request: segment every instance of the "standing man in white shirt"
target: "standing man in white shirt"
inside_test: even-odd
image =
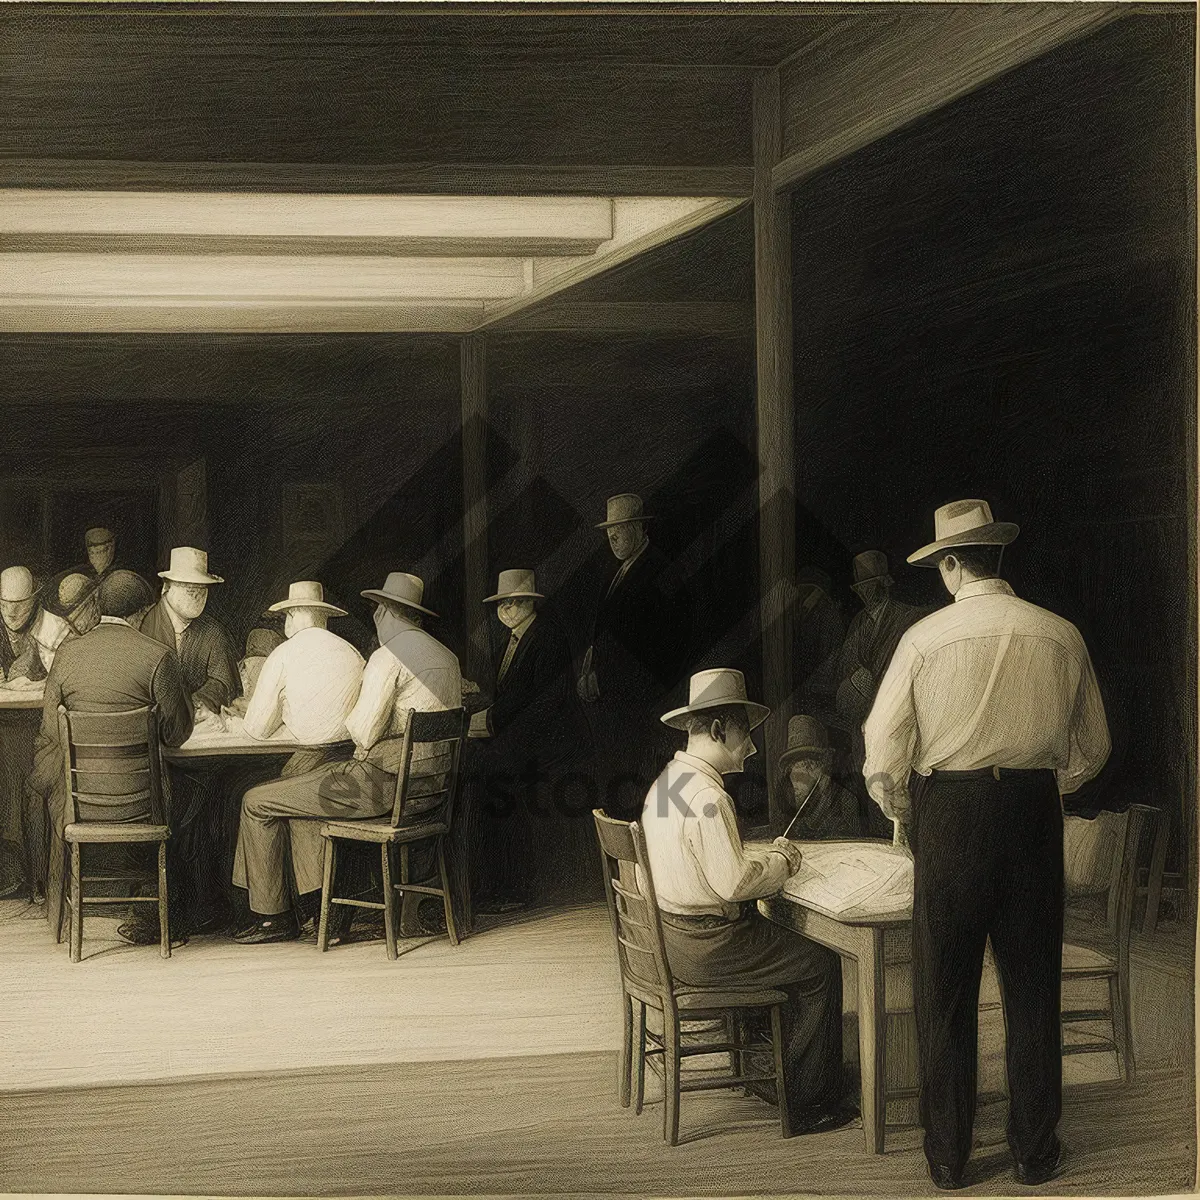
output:
[[[358,699],[344,724],[356,747],[351,761],[329,762],[307,772],[251,788],[243,799],[237,858],[242,867],[233,882],[248,889],[252,923],[234,936],[245,945],[295,940],[300,928],[291,907],[284,858],[290,824],[292,866],[302,911],[308,917],[318,911],[323,862],[319,823],[328,820],[377,817],[392,811],[406,711],[444,711],[462,706],[461,675],[457,656],[421,628],[422,617],[437,615],[423,605],[424,582],[414,575],[393,572],[381,589],[368,589],[361,594],[376,601],[375,621],[380,643],[363,672]],[[413,747],[412,776],[435,776],[449,767],[450,757],[437,745],[419,743]],[[409,798],[407,813],[421,812],[420,785]]]
[[[1062,1149],[1055,1132],[1061,1109],[1060,989],[1063,915],[1063,828],[1060,796],[1077,790],[1101,770],[1111,749],[1104,710],[1087,647],[1071,622],[1019,598],[998,575],[1004,546],[1016,539],[1017,525],[995,521],[985,500],[963,500],[943,506],[935,514],[936,540],[909,557],[911,564],[937,568],[954,603],[922,619],[903,633],[864,727],[867,789],[894,823],[898,842],[910,841],[914,859],[913,967],[925,1151],[932,1181],[943,1190],[964,1186],[963,1171],[971,1149],[976,1094],[978,993],[986,942],[991,940],[1004,1002],[1010,1106],[1008,1137],[1019,1183],[1040,1184],[1055,1174]],[[909,773],[917,775],[916,796],[909,797]]]
[[[756,752],[751,732],[769,716],[767,707],[748,701],[742,672],[721,667],[691,676],[688,705],[662,715],[662,723],[688,733],[687,749],[676,752],[647,794],[641,815],[671,973],[682,983],[710,987],[757,985],[784,990],[791,1000],[784,1013],[785,1069],[788,1102],[796,1133],[824,1132],[847,1124],[857,1114],[842,1105],[842,996],[840,963],[836,954],[758,915],[753,900],[776,893],[801,864],[800,849],[782,837],[763,850],[742,845],[733,801],[724,788],[722,776],[742,772],[745,760]]]

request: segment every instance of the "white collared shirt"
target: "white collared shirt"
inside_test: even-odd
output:
[[[651,872],[659,909],[677,914],[739,916],[740,902],[777,893],[792,872],[789,860],[781,851],[744,847],[738,828],[734,806],[717,771],[706,762],[681,750],[671,759],[647,794],[641,817],[647,845]]]
[[[402,618],[398,623],[401,630],[372,654],[364,671],[358,700],[346,721],[347,730],[359,748],[368,751],[367,761],[394,774],[399,768],[400,743],[393,740],[375,748],[382,738],[404,734],[404,715],[410,708],[419,711],[441,711],[460,708],[462,704],[462,687],[460,667],[456,656],[430,635]],[[417,744],[413,751],[413,763],[422,762],[438,756],[442,752],[437,744]]]
[[[1010,586],[1002,579],[982,579],[962,585],[951,604],[912,625],[901,638],[864,726],[866,758],[863,770],[871,794],[885,810],[907,811],[909,770],[928,776],[935,770],[969,770],[991,767],[1056,770],[1060,794],[1072,793],[1097,774],[1109,756],[1110,742],[1105,714],[1088,651],[1078,630],[1067,620],[1015,596]]]
[[[252,737],[267,739],[283,724],[302,745],[315,746],[347,740],[346,721],[358,698],[365,663],[355,647],[325,628],[314,627],[300,630],[273,650],[263,663],[244,717],[244,728]]]
[[[105,624],[110,624],[123,625],[132,628],[128,620],[118,617],[106,615],[100,617],[100,623]]]

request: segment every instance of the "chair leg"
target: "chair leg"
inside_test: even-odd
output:
[[[638,1037],[636,1051],[636,1079],[635,1112],[639,1116],[643,1110],[645,1094],[646,1040],[646,1005],[639,1001]]]
[[[743,1054],[740,1048],[743,1030],[739,1011],[735,1009],[725,1011],[725,1026],[728,1039],[736,1048],[729,1051],[729,1059],[730,1073],[735,1077],[741,1077],[743,1070]]]
[[[457,946],[460,940],[454,918],[453,903],[449,876],[445,854],[444,841],[439,837],[438,842],[438,859],[447,931],[451,945]]]
[[[393,961],[398,959],[397,939],[395,919],[395,892],[392,879],[390,844],[384,843],[381,848],[384,913],[384,932],[388,958]]]
[[[679,1138],[679,1109],[681,1096],[680,1085],[680,1025],[677,1013],[663,1011],[664,1059],[664,1139],[672,1146],[677,1146]]]
[[[782,1012],[780,1005],[774,1005],[771,1010],[772,1043],[774,1062],[775,1083],[780,1119],[782,1137],[787,1138],[791,1137],[793,1132],[787,1096],[785,1069]]]
[[[318,933],[318,951],[325,952],[328,948],[328,928],[332,888],[334,876],[334,861],[336,841],[331,837],[325,837],[324,842],[323,869],[323,881]]]
[[[59,905],[56,935],[56,944],[61,944],[63,939],[64,921],[69,905],[70,863],[70,847],[64,842],[61,858],[62,862],[59,892]]]
[[[169,922],[166,843],[161,841],[158,846],[158,910],[160,929],[160,953],[162,958],[167,959],[171,958],[171,944]]]
[[[1135,1079],[1135,1061],[1132,1037],[1129,1001],[1126,988],[1122,986],[1122,980],[1117,973],[1108,978],[1113,1037],[1116,1047],[1119,1070],[1123,1082],[1130,1083]]]
[[[70,929],[70,958],[73,963],[81,962],[83,916],[82,911],[81,862],[81,846],[77,842],[71,844],[70,901],[71,908]]]
[[[619,1069],[619,1095],[621,1107],[630,1107],[631,1097],[633,1038],[633,998],[622,990],[623,1033]]]

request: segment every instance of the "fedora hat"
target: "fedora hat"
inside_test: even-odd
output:
[[[602,529],[621,524],[636,521],[646,521],[654,519],[643,512],[643,501],[639,495],[628,493],[611,496],[607,501],[607,513],[606,520],[597,524],[595,528]]]
[[[21,566],[13,566],[0,571],[0,601],[11,602],[20,602],[33,598],[36,592],[34,577],[28,568]]]
[[[486,597],[483,602],[497,602],[505,599],[518,598],[545,599],[543,595],[536,590],[535,574],[533,570],[519,569],[512,569],[499,572],[497,594]]]
[[[788,725],[787,744],[779,760],[780,769],[785,769],[796,759],[829,752],[830,746],[827,733],[823,724],[815,718],[807,715],[799,715],[791,718]]]
[[[90,547],[110,544],[115,540],[114,535],[111,530],[103,527],[91,527],[85,533],[85,546]]]
[[[302,581],[290,584],[288,598],[270,606],[268,612],[278,612],[298,608],[307,608],[320,610],[336,616],[347,616],[347,611],[324,601],[323,585],[316,581]]]
[[[224,582],[223,578],[209,573],[207,552],[191,547],[178,547],[172,548],[169,569],[158,572],[159,577],[174,582],[205,585],[220,584]]]
[[[752,729],[762,724],[771,712],[766,706],[747,700],[744,674],[739,670],[727,668],[717,668],[699,672],[691,676],[689,684],[689,700],[686,706],[672,710],[660,718],[663,723],[677,729],[686,729],[688,716],[694,713],[738,704],[746,709]]]
[[[435,612],[423,606],[424,583],[418,576],[402,572],[390,572],[382,588],[365,590],[360,593],[364,597],[406,606],[430,616],[438,616]]]
[[[935,513],[935,540],[907,557],[908,564],[933,567],[942,554],[957,547],[993,545],[1006,546],[1018,536],[1019,526],[1012,522],[995,522],[989,505],[985,500],[970,499],[952,502],[938,508]]]
[[[883,579],[891,580],[888,560],[886,554],[878,550],[867,550],[855,556],[852,563],[853,577],[853,586],[857,586],[865,583]]]

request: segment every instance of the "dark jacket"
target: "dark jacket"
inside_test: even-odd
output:
[[[182,636],[179,654],[185,688],[194,700],[202,703],[213,712],[218,712],[238,695],[240,689],[237,652],[232,638],[221,624],[207,613],[203,613],[189,624]],[[141,626],[141,632],[173,650],[176,646],[175,633],[164,601],[160,600],[147,614]]]
[[[901,637],[908,628],[931,611],[890,598],[876,618],[863,608],[852,620],[839,657],[836,702],[838,715],[856,727],[862,724],[870,712],[876,693]]]
[[[46,678],[46,672],[31,632],[42,610],[36,605],[29,620],[19,633],[24,644],[19,654],[14,651],[7,628],[0,628],[0,678],[7,680],[23,677],[35,682]]]
[[[624,707],[653,708],[678,683],[686,667],[685,659],[691,643],[691,613],[685,589],[671,589],[667,578],[668,562],[660,550],[649,544],[631,566],[624,578],[601,598],[594,625],[592,667],[596,674],[601,705],[614,702]]]
[[[45,686],[42,721],[36,741],[31,786],[35,792],[51,798],[51,810],[61,822],[65,797],[63,749],[59,742],[58,707],[87,712],[118,711],[156,704],[159,710],[159,732],[163,745],[178,746],[190,736],[193,724],[193,707],[183,684],[176,653],[125,624],[103,622],[82,637],[66,640],[58,649]]]
[[[576,694],[571,649],[560,625],[545,611],[539,612],[520,640],[507,672],[496,684],[495,698],[488,711],[488,728],[496,740],[495,749],[507,759],[521,765],[533,763],[551,769],[561,768],[583,756],[589,736],[581,706]],[[502,662],[503,648],[496,662]]]

